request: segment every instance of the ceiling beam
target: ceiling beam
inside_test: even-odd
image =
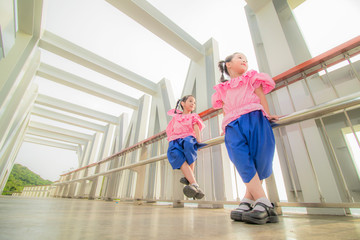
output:
[[[68,41],[52,33],[45,31],[42,37],[39,42],[39,46],[44,49],[90,69],[107,76],[132,87],[139,90],[152,95],[156,93],[156,84],[153,82],[143,77],[120,66],[104,58]]]
[[[78,145],[73,145],[64,143],[56,142],[55,141],[42,139],[30,136],[25,136],[24,140],[22,141],[47,146],[64,149],[74,151],[78,151]]]
[[[172,21],[147,1],[145,0],[105,0],[125,14],[153,33],[157,36],[182,53],[186,56],[195,61],[203,57],[205,53],[204,47],[190,35]]]
[[[139,100],[126,95],[90,81],[80,77],[57,68],[44,63],[41,63],[36,75],[58,83],[84,92],[101,98],[121,105],[133,109],[137,109],[139,104]]]
[[[52,133],[45,130],[38,129],[30,127],[28,127],[26,131],[26,134],[31,135],[57,140],[75,144],[85,145],[90,141],[88,141],[74,137],[68,136],[62,134]]]
[[[73,125],[91,130],[99,132],[104,132],[106,128],[106,126],[94,123],[74,117],[66,115],[40,107],[36,105],[32,108],[32,110],[31,114],[34,115],[53,120]]]
[[[117,124],[119,118],[112,115],[104,113],[84,107],[68,102],[48,96],[40,94],[36,97],[35,103],[38,104],[56,109],[76,114],[82,116],[113,124]]]
[[[86,134],[71,130],[70,130],[63,128],[57,127],[55,126],[42,123],[33,121],[31,121],[28,126],[29,128],[43,130],[48,132],[51,133],[61,134],[65,136],[75,137],[76,138],[86,140],[91,140],[93,139],[93,135]]]

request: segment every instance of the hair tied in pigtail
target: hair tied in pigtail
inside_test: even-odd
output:
[[[177,114],[178,114],[177,109],[181,100],[182,99],[179,99],[176,104],[175,110],[174,113]]]
[[[223,60],[219,62],[219,65],[218,65],[221,72],[220,82],[224,82],[225,80],[224,74],[226,71],[225,72],[226,64],[225,66],[226,62],[227,61],[223,61]]]

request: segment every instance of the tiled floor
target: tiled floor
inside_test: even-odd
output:
[[[65,240],[80,239],[186,239],[192,240],[203,239],[219,239],[223,240],[230,239],[262,239],[323,239],[327,240],[334,239],[360,239],[360,217],[336,216],[311,216],[295,214],[291,215],[284,215],[280,217],[280,222],[276,224],[254,225],[231,221],[229,217],[230,209],[201,209],[192,207],[174,208],[168,205],[157,205],[151,204],[135,205],[131,203],[108,202],[97,200],[93,201],[87,200],[69,199],[6,197],[0,197],[0,239],[12,240],[21,239],[57,239]]]

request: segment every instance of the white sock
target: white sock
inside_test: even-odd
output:
[[[192,183],[194,184],[190,184],[196,187],[198,187],[200,186],[196,183]]]
[[[247,205],[239,205],[237,209],[246,210],[250,210],[250,207]],[[245,198],[244,197],[241,201],[241,202],[245,202],[251,204],[255,203],[254,202],[253,200]]]
[[[270,207],[272,207],[272,205],[270,201],[270,200],[265,197],[264,197],[257,199],[254,203],[254,205],[256,205],[254,209],[255,210],[261,211],[265,211],[265,208],[263,206],[257,205],[255,204],[258,202],[260,202]]]

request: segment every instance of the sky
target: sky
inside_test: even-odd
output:
[[[46,0],[44,25],[45,29],[152,81],[157,82],[164,78],[170,79],[174,92],[175,98],[179,98],[184,84],[190,60],[182,54],[103,0]],[[258,70],[256,59],[244,10],[245,1],[237,0],[149,0],[152,4],[199,42],[203,44],[212,37],[219,43],[220,60],[237,51],[246,53],[249,63],[249,68]],[[293,11],[311,53],[314,57],[334,47],[359,35],[359,24],[360,0],[308,0]],[[76,152],[43,146],[24,142],[17,157],[16,162],[25,166],[45,179],[53,181],[58,180],[59,175],[77,168],[78,164]],[[132,115],[132,110],[73,89],[49,81],[37,76],[35,80],[39,87],[39,93],[71,102],[116,116],[124,112]],[[131,93],[131,97],[140,98],[143,93],[128,86],[55,55],[46,51],[41,50],[41,61],[67,71],[94,82],[121,92]],[[32,116],[31,120],[62,127],[92,135],[93,131],[56,122],[38,117]]]

